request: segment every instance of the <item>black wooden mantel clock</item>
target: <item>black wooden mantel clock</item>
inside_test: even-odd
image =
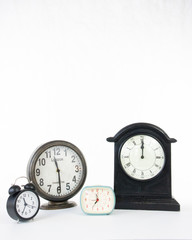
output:
[[[153,210],[180,211],[180,204],[172,197],[171,186],[171,143],[176,142],[176,139],[167,137],[168,136],[163,130],[156,126],[148,123],[134,123],[136,124],[129,125],[120,130],[114,137],[107,138],[107,141],[115,143],[115,154],[114,159],[115,163],[114,170],[114,189],[116,197],[116,209],[132,209]]]

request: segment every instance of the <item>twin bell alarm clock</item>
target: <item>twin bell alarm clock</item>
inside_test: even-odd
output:
[[[9,216],[13,219],[19,221],[26,221],[31,219],[35,217],[37,214],[39,210],[40,206],[40,201],[38,196],[35,190],[35,186],[31,183],[30,182],[23,186],[23,188],[18,185],[14,184],[9,189],[9,197],[7,201],[7,211]],[[19,178],[14,182],[17,183],[16,182]]]

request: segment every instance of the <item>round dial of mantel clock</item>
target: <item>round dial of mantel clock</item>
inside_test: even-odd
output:
[[[103,215],[110,214],[113,210],[115,206],[115,196],[114,192],[111,187],[105,186],[90,186],[84,188],[81,193],[80,202],[82,210],[84,213],[92,215]]]
[[[126,140],[124,144],[122,146],[120,153],[120,157],[121,165],[126,174],[127,174],[131,177],[138,180],[145,180],[150,179],[158,175],[162,170],[164,166],[165,162],[165,156],[164,151],[160,143],[154,138],[150,136],[144,135],[140,134],[142,135],[137,135],[133,136]]]
[[[85,181],[86,177],[87,169],[85,160],[83,155],[81,151],[74,145],[68,142],[64,141],[51,141],[40,146],[33,154],[30,160],[28,165],[27,172],[29,178],[34,184],[39,195],[44,199],[49,200],[48,204],[45,204],[40,207],[43,209],[55,209],[72,207],[76,205],[74,202],[68,202],[67,200],[74,196],[82,187]]]

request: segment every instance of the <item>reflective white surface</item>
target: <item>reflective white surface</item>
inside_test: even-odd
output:
[[[45,235],[48,240],[65,235],[69,239],[91,239],[103,239],[178,239],[192,239],[192,233],[190,229],[191,223],[190,221],[192,216],[192,208],[185,205],[180,212],[143,211],[133,210],[115,210],[109,215],[99,215],[95,216],[91,215],[85,215],[79,206],[70,209],[49,211],[40,210],[37,216],[31,221],[26,224],[18,223],[8,217],[3,207],[0,207],[1,213],[0,223],[1,229],[1,235],[6,237],[6,239],[12,239],[14,235],[16,239],[24,239],[26,235],[26,232],[30,232],[27,239],[31,240],[34,239],[37,234],[42,239]],[[46,232],[41,230],[46,228]],[[74,223],[75,225],[75,231],[74,228]]]

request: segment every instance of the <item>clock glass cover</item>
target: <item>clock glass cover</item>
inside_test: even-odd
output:
[[[62,146],[58,146],[56,147],[52,147],[48,149],[39,156],[39,159],[36,163],[35,168],[36,176],[36,180],[43,191],[50,195],[57,196],[66,196],[70,194],[78,185],[82,177],[82,163],[79,157],[75,151],[70,148]]]
[[[164,151],[160,143],[154,138],[150,136],[146,135],[136,135],[126,140],[121,149],[120,154],[120,159],[121,165],[126,174],[133,178],[137,180],[147,180],[153,178],[159,174],[162,170],[164,166],[165,162],[165,156]]]
[[[19,215],[23,218],[25,219],[29,219],[35,216],[39,209],[39,200],[36,194],[31,191],[23,191],[18,197],[16,201],[16,210],[18,214]]]
[[[39,147],[33,155],[29,162],[28,169],[28,173],[29,177],[35,185],[36,189],[40,196],[48,200],[61,202],[66,200],[72,197],[80,190],[84,183],[86,176],[86,165],[85,160],[82,154],[78,148],[74,145],[68,142],[62,141],[53,141],[45,144]]]

